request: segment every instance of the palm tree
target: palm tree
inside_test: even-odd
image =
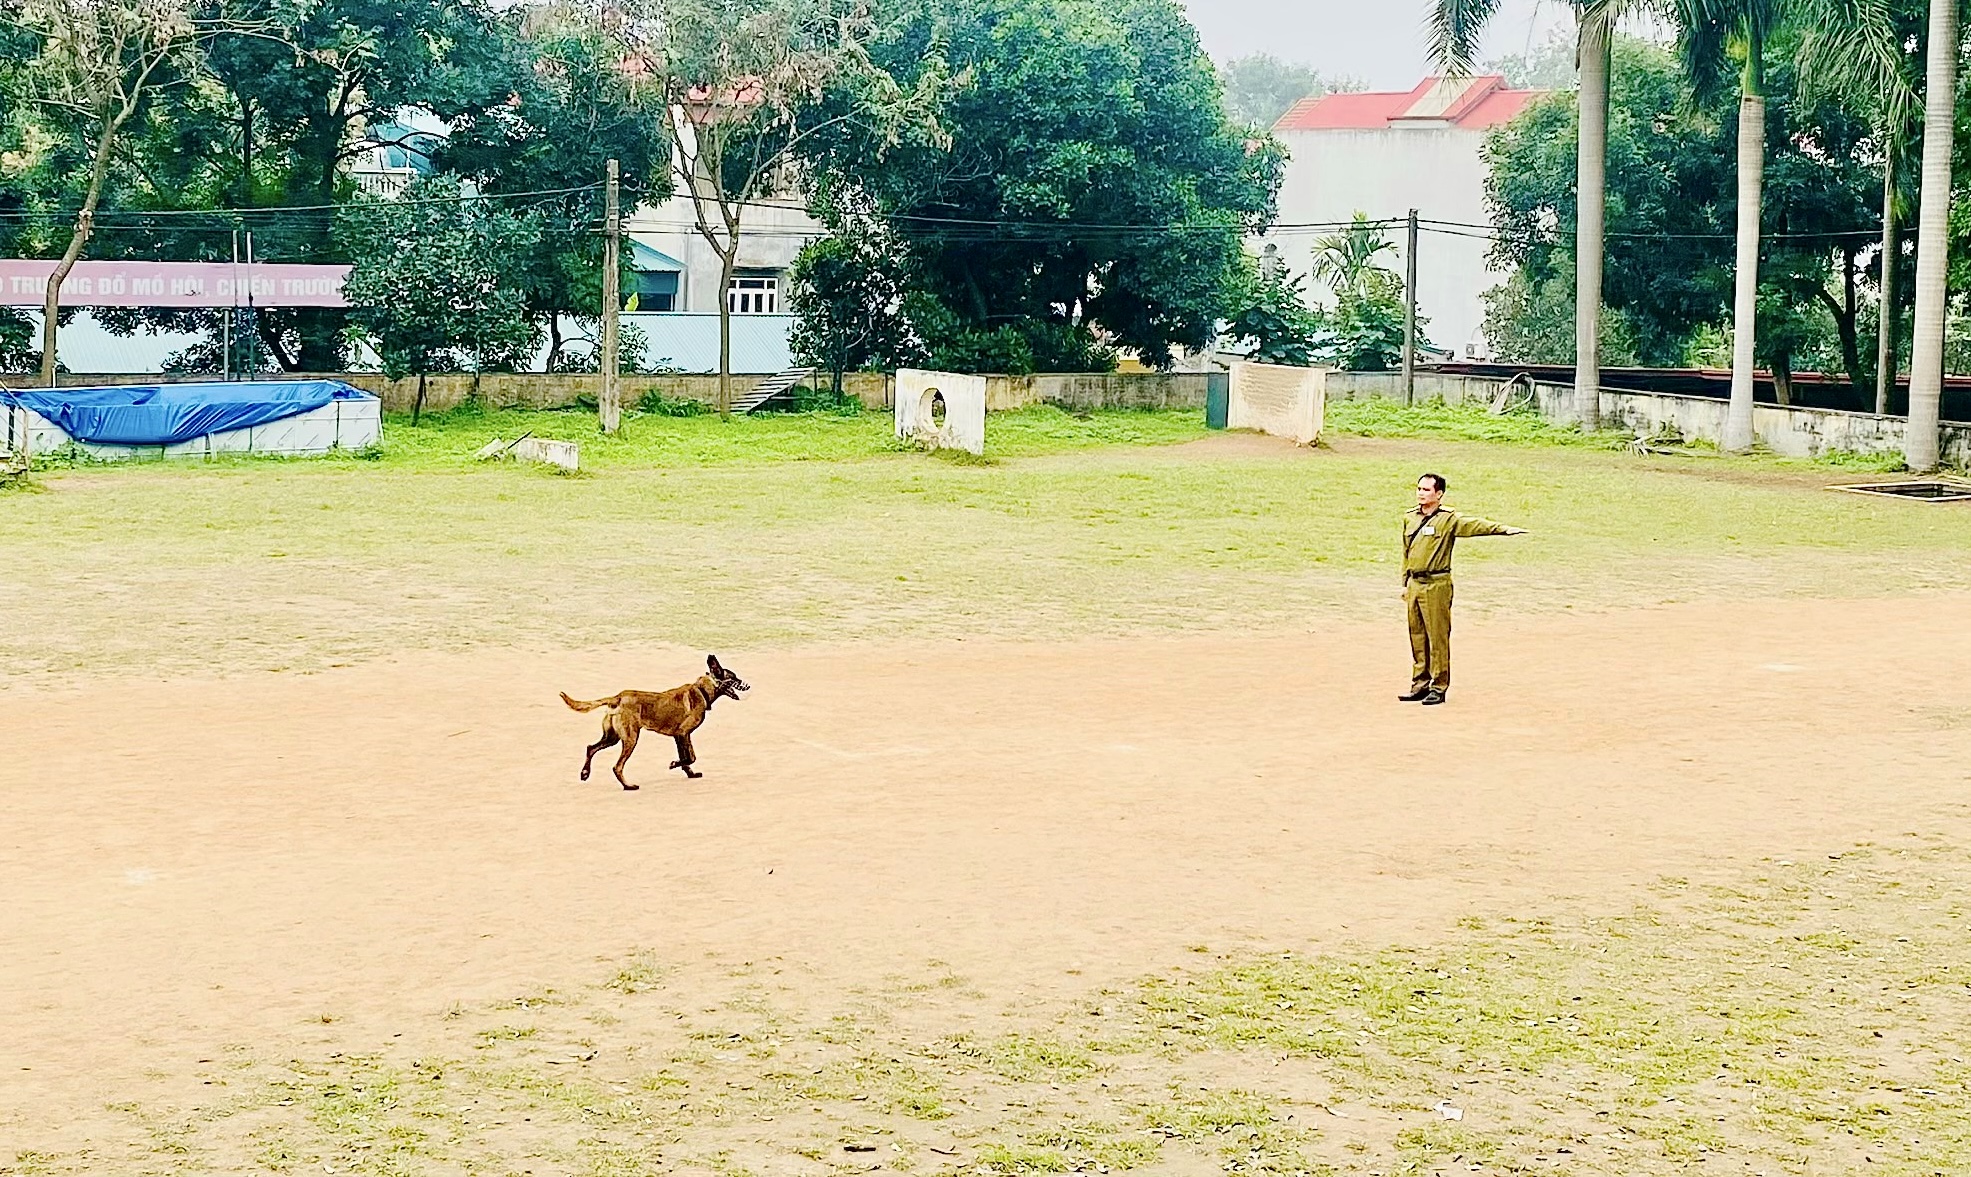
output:
[[[1923,14],[1910,0],[1814,0],[1801,15],[1802,35],[1798,60],[1803,92],[1835,99],[1867,115],[1883,159],[1883,192],[1875,408],[1877,415],[1886,414],[1896,374],[1897,297],[1902,189],[1900,170],[1908,160],[1913,139],[1917,84],[1913,64],[1905,49]]]
[[[1598,336],[1604,256],[1606,137],[1612,33],[1618,0],[1573,0],[1578,22],[1577,38],[1578,104],[1576,260],[1576,355],[1573,417],[1587,429],[1599,427],[1599,363]],[[1473,68],[1480,32],[1497,10],[1499,0],[1437,0],[1427,26],[1429,56],[1452,76],[1465,76]]]
[[[1394,253],[1396,247],[1385,235],[1380,224],[1369,221],[1365,214],[1357,211],[1347,229],[1340,233],[1321,237],[1314,242],[1311,269],[1312,274],[1338,296],[1347,293],[1361,293],[1372,272],[1388,272],[1377,260],[1383,253]]]
[[[1957,57],[1959,50],[1957,0],[1930,0],[1925,89],[1925,110],[1917,243],[1916,296],[1911,354],[1911,377],[1905,450],[1906,465],[1913,471],[1926,472],[1936,469],[1939,458],[1938,425],[1942,384],[1949,207],[1950,203]]]
[[[1737,125],[1737,198],[1732,380],[1723,445],[1726,450],[1743,451],[1753,443],[1755,326],[1758,286],[1766,114],[1764,47],[1787,15],[1784,0],[1673,0],[1672,11],[1679,27],[1678,46],[1697,101],[1701,103],[1722,91],[1731,59],[1737,58],[1739,101]]]
[[[1900,137],[1892,132],[1883,137],[1884,171],[1880,257],[1880,289],[1874,410],[1877,415],[1886,415],[1897,371],[1897,353],[1896,338],[1898,322],[1897,289],[1900,246],[1897,163],[1906,148]]]

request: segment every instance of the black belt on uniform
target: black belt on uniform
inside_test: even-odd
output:
[[[1418,580],[1429,581],[1439,579],[1448,578],[1451,574],[1448,570],[1442,571],[1421,572],[1405,571],[1405,580]]]

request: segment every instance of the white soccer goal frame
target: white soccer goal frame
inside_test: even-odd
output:
[[[1282,366],[1235,361],[1231,365],[1226,422],[1227,428],[1254,430],[1289,439],[1297,445],[1312,445],[1320,436],[1324,425],[1326,368]]]

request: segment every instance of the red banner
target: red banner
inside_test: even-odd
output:
[[[173,307],[196,308],[263,306],[345,307],[342,288],[350,267],[343,265],[78,261],[62,285],[59,300],[61,306]],[[52,261],[0,260],[0,306],[43,306],[47,281],[57,264]]]

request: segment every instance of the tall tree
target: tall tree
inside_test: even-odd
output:
[[[865,0],[647,0],[637,20],[623,26],[636,41],[630,62],[668,112],[677,176],[690,200],[697,230],[720,259],[720,350],[718,408],[722,418],[731,412],[731,294],[747,207],[758,201],[799,191],[793,164],[818,136],[855,127],[882,146],[893,144],[908,127],[936,128],[929,115],[943,79],[927,72],[907,91],[870,62],[869,46],[878,29]]]
[[[463,191],[457,178],[441,176],[412,183],[401,200],[360,200],[338,215],[338,235],[353,264],[344,288],[354,327],[377,352],[388,377],[419,376],[419,389],[414,416],[422,407],[427,375],[440,370],[512,370],[527,360],[539,341],[526,312],[525,295],[517,275],[541,236],[539,215],[506,211],[496,200],[475,198]]]
[[[347,164],[366,148],[365,133],[388,126],[404,108],[420,108],[447,119],[505,101],[516,81],[508,41],[484,0],[230,0],[243,17],[270,27],[271,36],[215,38],[208,49],[209,65],[224,85],[235,130],[227,137],[240,162],[237,204],[324,208],[348,202],[354,191]],[[262,313],[265,341],[284,369],[332,371],[341,363],[343,313],[335,310],[297,309]],[[257,230],[261,255],[305,262],[339,262],[332,214],[246,219]],[[415,155],[430,150],[419,136],[399,135],[401,146]]]
[[[1686,342],[1700,325],[1716,321],[1721,306],[1729,306],[1730,274],[1712,236],[1725,227],[1720,219],[1730,207],[1731,177],[1723,143],[1709,111],[1692,109],[1688,86],[1671,55],[1655,44],[1624,37],[1613,48],[1615,67],[1604,152],[1610,180],[1605,199],[1617,234],[1609,242],[1603,265],[1609,321],[1622,323],[1614,352],[1651,366],[1681,365]],[[1565,324],[1571,345],[1579,342],[1578,293],[1571,278],[1583,270],[1577,256],[1579,141],[1577,95],[1563,92],[1535,101],[1516,120],[1495,130],[1486,144],[1487,206],[1498,235],[1491,254],[1495,267],[1514,273],[1507,295],[1544,307],[1558,298],[1575,301],[1576,312],[1562,320],[1558,307],[1547,314]],[[1578,348],[1544,341],[1537,345],[1542,355],[1572,355]],[[1509,334],[1488,329],[1488,338],[1503,343]]]
[[[1883,170],[1880,209],[1881,232],[1877,266],[1881,300],[1877,318],[1874,411],[1886,414],[1897,371],[1897,335],[1900,316],[1901,213],[1904,199],[1902,175],[1914,144],[1919,68],[1910,48],[1920,44],[1924,12],[1916,0],[1811,0],[1803,16],[1798,62],[1803,96],[1838,102],[1870,119]]]
[[[1939,423],[1942,387],[1949,225],[1959,33],[1957,0],[1930,0],[1925,88],[1925,113],[1917,251],[1915,316],[1912,339],[1910,396],[1904,459],[1912,471],[1934,471],[1939,461]]]
[[[41,380],[48,387],[55,383],[59,291],[93,234],[96,213],[122,132],[158,89],[196,68],[198,43],[211,30],[194,20],[184,0],[21,0],[11,22],[38,41],[34,61],[10,77],[27,99],[49,110],[83,142],[89,157],[88,177],[67,244],[47,282],[43,306]]]
[[[1599,428],[1599,332],[1602,292],[1610,58],[1614,24],[1620,0],[1574,0],[1577,23],[1578,117],[1575,242],[1576,338],[1573,417],[1586,428]],[[1437,0],[1427,29],[1430,57],[1454,76],[1470,73],[1482,30],[1497,10],[1498,0]]]
[[[1736,64],[1738,97],[1736,244],[1734,278],[1732,383],[1723,447],[1736,452],[1752,446],[1756,336],[1764,169],[1766,160],[1766,49],[1786,20],[1783,0],[1674,0],[1679,50],[1700,102],[1719,92]]]
[[[433,155],[434,167],[471,177],[480,192],[520,199],[544,219],[540,244],[523,273],[528,312],[548,339],[547,369],[564,367],[563,318],[593,325],[600,309],[603,248],[596,229],[603,216],[602,182],[608,159],[620,161],[625,207],[665,200],[671,193],[669,136],[664,108],[620,70],[621,44],[608,27],[587,11],[564,7],[528,9],[509,19],[504,30],[511,69],[505,100],[462,111],[453,121],[451,134]],[[624,273],[629,274],[628,251],[624,251]]]
[[[1729,344],[1718,360],[1696,356],[1712,338],[1725,340],[1733,296],[1732,250],[1735,177],[1731,168],[1734,95],[1721,94],[1701,104],[1672,56],[1656,45],[1625,38],[1618,43],[1608,139],[1610,240],[1606,264],[1607,329],[1616,354],[1632,349],[1639,362],[1666,367],[1688,362],[1729,363]],[[1859,390],[1868,375],[1859,337],[1865,317],[1870,207],[1881,182],[1870,123],[1828,97],[1769,103],[1762,229],[1769,241],[1760,292],[1760,357],[1782,378],[1795,365],[1845,371]],[[1491,302],[1487,335],[1504,356],[1552,361],[1563,350],[1550,332],[1564,326],[1555,303],[1573,293],[1566,285],[1566,230],[1572,219],[1574,148],[1571,102],[1560,94],[1534,104],[1487,142],[1488,204],[1499,235],[1492,258],[1514,274]],[[1792,42],[1774,44],[1771,85],[1776,93],[1795,90]],[[1764,339],[1768,323],[1785,338]]]
[[[895,263],[913,292],[912,319],[930,351],[982,361],[1069,371],[1112,363],[1112,348],[1127,348],[1155,367],[1173,363],[1176,350],[1208,347],[1243,283],[1243,238],[1271,224],[1283,161],[1279,147],[1227,122],[1214,69],[1175,0],[900,0],[871,54],[907,90],[927,71],[962,79],[939,114],[949,145],[912,139],[886,150],[854,135],[828,137],[812,162],[811,175],[849,177],[903,237],[907,248]]]

